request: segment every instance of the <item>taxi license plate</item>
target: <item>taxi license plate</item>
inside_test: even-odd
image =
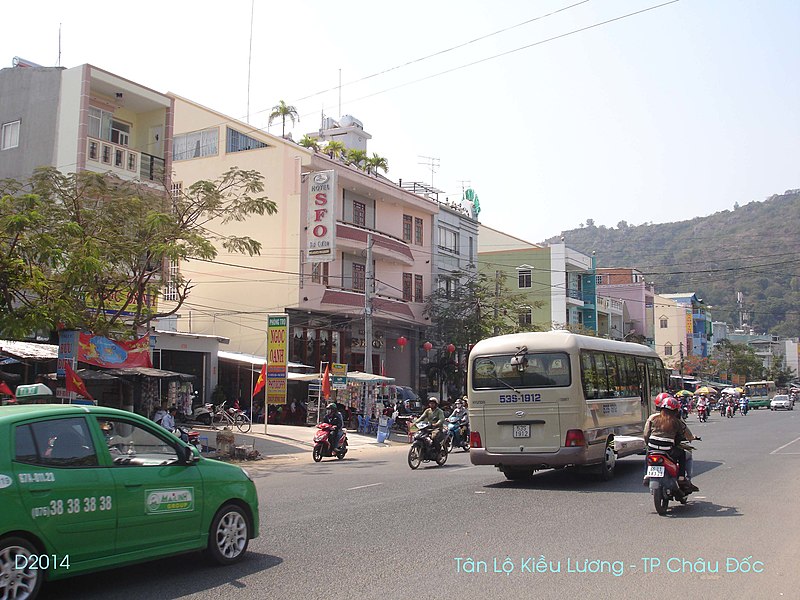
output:
[[[646,477],[664,477],[664,466],[648,466]]]
[[[513,438],[530,438],[530,424],[521,424],[519,425],[513,425]]]

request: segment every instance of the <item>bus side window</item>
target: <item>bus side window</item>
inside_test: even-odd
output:
[[[581,352],[581,378],[585,399],[596,399],[598,396],[598,392],[596,382],[597,377],[593,362],[592,354],[587,351]]]

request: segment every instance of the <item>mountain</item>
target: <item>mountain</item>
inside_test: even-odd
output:
[[[749,316],[749,324],[758,332],[766,332],[785,337],[797,337],[800,333],[800,190],[788,190],[782,194],[710,215],[681,222],[630,226],[622,220],[616,228],[596,227],[590,219],[586,226],[562,233],[568,247],[587,254],[596,251],[597,267],[632,267],[644,273],[647,280],[655,283],[657,293],[693,292],[712,307],[712,319],[739,326],[740,321],[737,306],[737,292],[743,293],[743,305]],[[547,241],[558,241],[557,236]]]

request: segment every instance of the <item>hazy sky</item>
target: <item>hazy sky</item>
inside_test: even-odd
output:
[[[249,110],[251,125],[265,128],[270,108],[282,99],[298,108],[301,121],[292,131],[295,140],[319,128],[320,115],[339,117],[339,72],[341,68],[341,113],[355,115],[373,137],[367,150],[388,158],[390,178],[431,182],[452,200],[460,198],[463,185],[472,186],[480,196],[482,223],[535,242],[592,219],[598,225],[660,223],[702,216],[800,186],[800,3],[796,0],[682,0],[624,18],[619,17],[662,4],[657,0],[485,0],[383,2],[300,0],[279,3],[256,0],[254,8]],[[171,91],[244,121],[247,115],[251,1],[212,3],[140,0],[126,9],[106,2],[50,2],[31,0],[3,5],[4,32],[0,40],[0,65],[10,66],[14,55],[48,66],[58,64],[58,23],[62,23],[61,66],[89,63],[162,92]],[[279,123],[269,130],[281,135]]]

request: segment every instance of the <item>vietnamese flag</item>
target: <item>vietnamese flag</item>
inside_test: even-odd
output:
[[[94,401],[94,398],[89,394],[83,381],[72,368],[69,361],[65,361],[64,365],[66,381],[66,388],[67,392],[74,392],[90,400]]]
[[[16,398],[14,394],[6,383],[5,381],[0,381],[0,393],[10,396],[15,400],[16,400]]]
[[[267,366],[265,362],[262,366],[254,391],[252,395],[254,397],[265,387],[266,379],[266,368]]]
[[[330,364],[328,364],[325,370],[322,381],[322,394],[327,401],[330,397],[331,388],[330,373]]]

